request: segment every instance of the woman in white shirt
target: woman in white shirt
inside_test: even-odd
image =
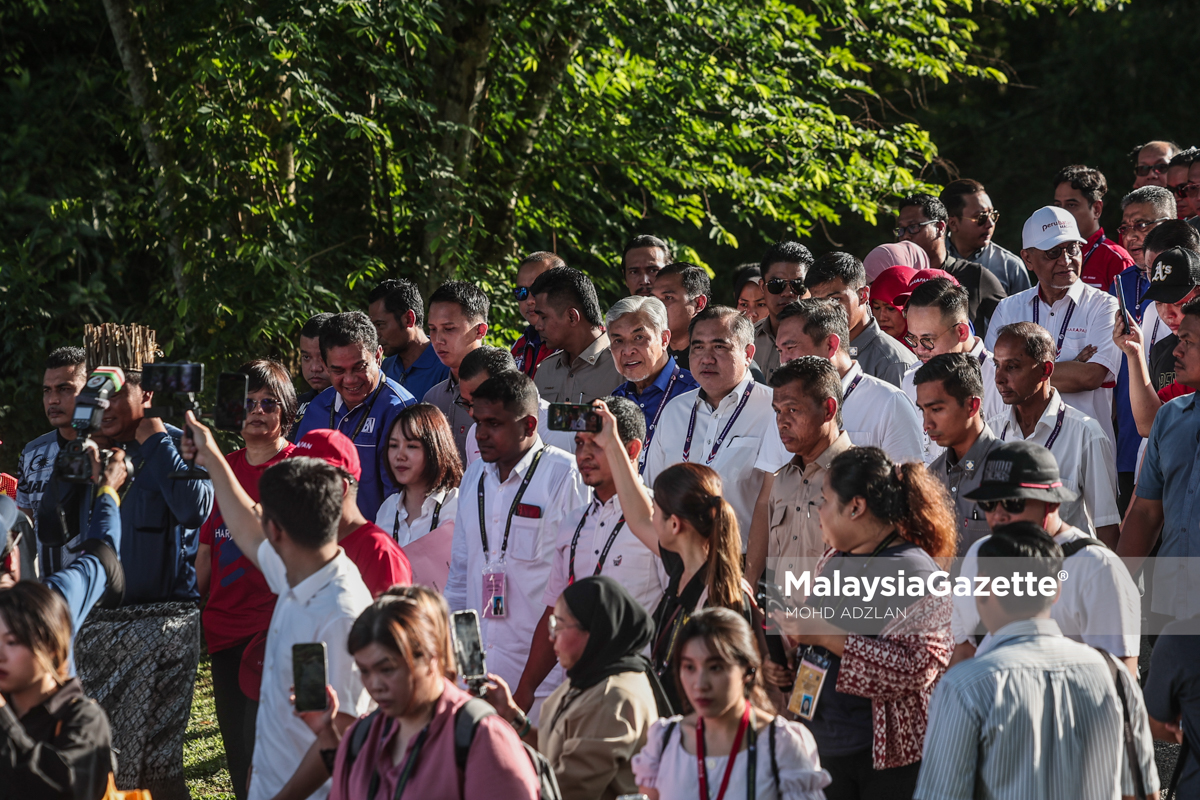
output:
[[[758,800],[821,800],[832,778],[821,768],[815,742],[807,727],[777,716],[763,690],[760,675],[761,661],[749,624],[736,612],[723,608],[708,608],[694,614],[682,628],[673,658],[674,678],[687,715],[657,720],[650,728],[646,745],[631,761],[638,788],[652,800],[690,800],[696,796],[730,798],[754,797]],[[747,789],[752,774],[753,788]]]
[[[448,564],[457,504],[458,487],[464,470],[450,426],[441,410],[431,404],[421,403],[403,409],[397,416],[389,433],[385,455],[392,480],[401,490],[385,498],[374,521],[403,548],[413,565],[413,582],[445,586],[445,570],[438,575],[418,574],[421,562],[427,560],[434,565],[441,560],[437,553],[443,543]],[[426,539],[431,533],[436,535],[434,540]]]

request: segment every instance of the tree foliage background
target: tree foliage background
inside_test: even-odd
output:
[[[961,172],[985,181],[1005,214],[1000,237],[1009,244],[1025,213],[1044,202],[1053,170],[1079,160],[1104,167],[1117,195],[1128,186],[1126,151],[1138,141],[1163,136],[1187,140],[1197,121],[1183,94],[1195,19],[1186,0],[1146,0],[1113,9],[1103,0],[650,0],[300,0],[160,2],[6,0],[0,11],[0,405],[0,466],[11,467],[22,443],[45,427],[37,397],[43,356],[57,345],[79,341],[83,323],[137,320],[155,327],[168,359],[204,359],[211,373],[265,353],[291,362],[297,328],[312,312],[361,307],[367,290],[381,277],[410,277],[427,290],[451,275],[478,282],[493,298],[498,339],[515,335],[515,306],[506,290],[518,252],[551,248],[594,277],[605,301],[617,298],[620,244],[632,234],[655,231],[722,278],[775,239],[797,236],[819,252],[841,244],[860,255],[888,238],[894,197]]]

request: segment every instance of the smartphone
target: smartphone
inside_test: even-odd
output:
[[[146,391],[172,393],[200,393],[203,389],[204,366],[199,363],[149,363],[144,365],[142,383],[143,387]]]
[[[225,431],[241,432],[247,413],[246,403],[248,391],[248,376],[242,373],[222,372],[218,378],[214,415],[216,428]]]
[[[549,407],[548,424],[549,429],[555,431],[599,433],[602,426],[602,421],[589,404],[551,403]]]
[[[1121,276],[1117,275],[1114,279],[1115,283],[1117,297],[1121,314],[1123,327],[1123,333],[1127,336],[1130,332],[1130,317],[1126,305]]]
[[[482,645],[478,612],[473,609],[454,612],[451,616],[454,650],[460,677],[468,684],[484,682],[487,673],[485,657]]]
[[[295,710],[299,712],[324,710],[327,706],[326,688],[327,680],[327,657],[326,644],[323,642],[294,644],[292,649],[293,671],[293,682],[295,698]]]

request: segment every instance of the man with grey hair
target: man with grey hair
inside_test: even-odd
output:
[[[748,369],[755,353],[753,325],[735,309],[724,306],[709,306],[691,321],[690,339],[693,374],[700,388],[681,394],[668,402],[660,417],[644,470],[645,482],[651,486],[659,473],[678,461],[708,465],[722,477],[725,499],[732,505],[742,532],[744,550],[755,503],[766,475],[776,472],[791,456],[778,445],[770,388],[754,381]]]
[[[699,388],[690,371],[678,365],[668,351],[672,337],[665,305],[658,298],[634,295],[620,300],[611,307],[605,317],[615,367],[627,381],[613,391],[613,396],[626,398],[636,404],[645,416],[647,431],[639,461],[639,471],[644,469],[646,456],[666,403],[675,396]]]
[[[1144,272],[1149,269],[1150,264],[1146,262],[1143,244],[1147,234],[1156,227],[1166,221],[1176,219],[1177,211],[1175,199],[1170,190],[1158,185],[1148,185],[1133,190],[1122,199],[1122,223],[1118,230],[1121,235],[1124,246],[1134,260],[1135,264]],[[1149,288],[1147,279],[1145,288]]]

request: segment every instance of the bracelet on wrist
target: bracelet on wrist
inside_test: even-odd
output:
[[[528,716],[521,714],[522,724],[517,731],[518,738],[523,738],[528,734],[532,727],[532,723]]]

